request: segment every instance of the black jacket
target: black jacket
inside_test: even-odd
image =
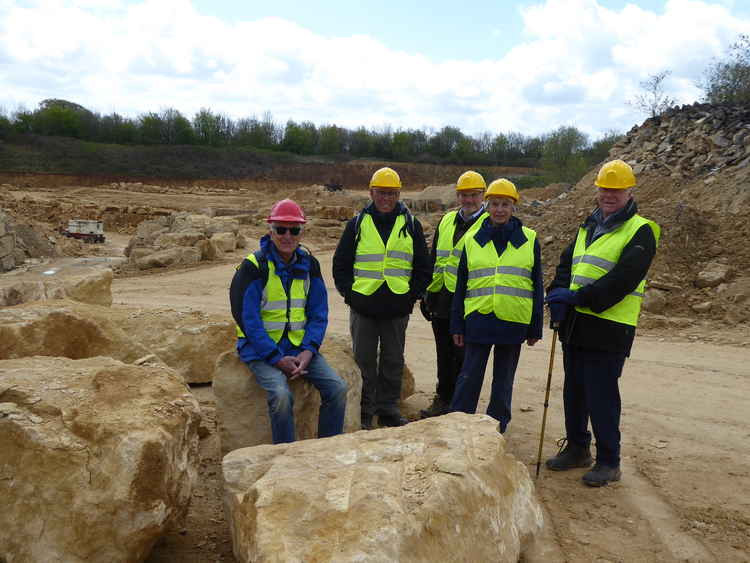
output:
[[[350,307],[363,316],[385,319],[401,317],[411,313],[415,302],[422,294],[431,280],[432,272],[425,237],[420,223],[415,217],[407,221],[407,227],[411,224],[414,251],[409,292],[402,294],[396,294],[391,291],[386,282],[382,284],[373,295],[367,296],[351,291],[354,280],[354,266],[358,233],[357,229],[358,221],[356,216],[348,222],[339,242],[333,257],[332,272],[336,288]],[[373,221],[384,243],[387,241],[398,215],[410,213],[400,201],[393,212],[384,214],[377,211],[372,203],[361,211],[372,216]]]
[[[426,297],[427,307],[435,318],[449,319],[451,315],[451,305],[453,297],[453,293],[443,286],[439,292],[427,292]],[[461,237],[477,220],[484,210],[482,209],[478,214],[466,220],[462,217],[460,213],[456,213],[454,220],[455,228],[452,242],[454,246]],[[438,224],[433,236],[429,262],[433,271],[436,260],[437,242],[440,236]]]
[[[596,313],[600,313],[613,306],[638,287],[641,280],[645,278],[656,252],[657,242],[650,225],[643,225],[624,247],[619,260],[613,269],[590,285],[582,287],[577,291],[583,306],[588,307]],[[635,327],[585,314],[580,314],[571,307],[565,320],[561,324],[559,333],[562,342],[583,348],[610,352],[629,356],[635,334]],[[561,254],[560,262],[556,269],[555,278],[548,287],[548,291],[557,287],[568,288],[571,276],[572,258],[576,238]],[[637,214],[637,207],[634,201],[630,200],[629,204],[617,214],[616,218],[621,224]],[[581,226],[587,230],[587,245],[591,243],[596,223],[592,213]]]

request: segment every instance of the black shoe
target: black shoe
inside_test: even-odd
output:
[[[422,419],[438,416],[440,416],[447,413],[450,406],[437,395],[433,398],[432,404],[426,409],[421,409],[420,414]]]
[[[592,469],[583,475],[582,479],[585,484],[592,487],[600,487],[606,485],[610,482],[619,481],[621,478],[621,471],[619,467],[605,465],[597,462]]]
[[[373,417],[370,415],[371,416],[366,415],[362,415],[361,418],[361,429],[364,430],[373,430],[374,426],[372,420]]]
[[[545,464],[548,469],[555,471],[561,471],[576,468],[583,468],[590,467],[593,461],[590,452],[589,446],[581,446],[567,441],[566,437],[557,441],[557,443],[560,449],[557,455],[551,458],[547,459]]]
[[[380,427],[395,427],[404,426],[410,422],[405,418],[399,414],[387,414],[385,415],[379,415],[378,420]]]

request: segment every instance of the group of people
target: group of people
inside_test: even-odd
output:
[[[596,443],[596,464],[582,476],[585,483],[597,487],[620,479],[620,410],[619,377],[632,344],[644,294],[645,279],[659,240],[659,226],[639,215],[631,191],[637,182],[629,165],[619,159],[603,164],[595,181],[597,205],[563,253],[545,298],[538,234],[514,215],[520,196],[513,182],[499,178],[488,185],[479,173],[467,170],[456,182],[457,208],[442,216],[428,250],[422,226],[400,200],[401,180],[395,169],[381,168],[370,178],[370,203],[347,223],[333,257],[332,277],[350,312],[349,323],[354,357],[362,375],[361,428],[407,425],[398,408],[404,368],[404,351],[409,317],[418,300],[424,317],[431,322],[437,354],[437,388],[432,404],[421,412],[423,419],[456,411],[476,413],[489,355],[494,348],[492,384],[487,414],[498,420],[498,431],[505,433],[510,421],[513,384],[523,342],[532,347],[542,338],[544,302],[549,305],[552,328],[558,330],[563,344],[565,439],[558,454],[545,462],[550,471],[592,466],[590,421]],[[318,437],[334,436],[343,430],[347,386],[318,352],[327,326],[327,295],[317,259],[299,244],[306,219],[301,207],[289,199],[276,203],[268,216],[269,232],[260,240],[260,247],[239,265],[230,288],[230,300],[238,334],[237,351],[266,393],[274,443],[294,441],[293,398],[288,382],[302,376],[321,392]]]

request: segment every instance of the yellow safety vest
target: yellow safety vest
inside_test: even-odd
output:
[[[483,247],[476,241],[473,235],[466,239],[465,246],[468,273],[467,288],[464,304],[464,317],[475,311],[485,314],[494,313],[497,319],[530,325],[533,307],[533,289],[532,271],[534,264],[534,243],[537,232],[522,226],[527,241],[517,249],[509,241],[502,255],[498,256],[494,243],[490,241]]]
[[[406,228],[405,235],[398,234],[406,224],[406,220],[403,214],[399,215],[396,219],[386,244],[384,244],[370,214],[365,214],[360,225],[360,233],[355,255],[353,291],[367,296],[371,295],[385,282],[394,294],[404,294],[408,292],[412,272],[413,252],[413,238]]]
[[[658,245],[660,234],[660,228],[656,223],[638,215],[634,215],[616,229],[599,237],[586,248],[586,230],[580,227],[573,251],[570,290],[576,290],[594,282],[614,268],[618,261],[623,249],[641,227],[646,224],[650,225]],[[600,313],[596,313],[587,307],[576,307],[577,312],[636,327],[645,290],[645,277],[633,292],[611,307]]]
[[[287,337],[293,345],[298,346],[302,343],[305,331],[306,321],[306,304],[310,283],[309,273],[305,279],[293,279],[291,285],[291,295],[287,295],[280,277],[276,275],[274,263],[267,260],[268,270],[268,278],[263,290],[260,307],[261,318],[265,329],[271,339],[275,342],[279,342],[288,325]],[[250,253],[246,258],[258,268],[260,269],[258,261],[254,253]],[[236,330],[238,338],[246,338],[243,332],[238,325]]]
[[[436,259],[434,267],[432,280],[426,291],[437,293],[444,287],[451,293],[455,293],[457,271],[460,258],[467,235],[472,236],[478,229],[484,219],[488,216],[487,212],[483,212],[472,225],[459,239],[454,246],[453,239],[456,228],[455,218],[459,210],[454,210],[446,214],[440,222],[438,228],[439,235],[436,247]]]

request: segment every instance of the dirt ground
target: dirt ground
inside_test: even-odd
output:
[[[540,551],[528,555],[526,561],[638,562],[643,561],[750,561],[750,471],[748,467],[750,435],[750,326],[704,316],[688,322],[641,330],[621,381],[623,401],[623,481],[601,489],[586,488],[579,480],[584,470],[558,473],[542,470],[535,487],[546,511],[547,524]],[[155,194],[146,189],[108,190],[60,187],[40,189],[14,189],[0,194],[6,205],[18,213],[32,209],[35,221],[57,222],[62,204],[100,209],[109,204],[195,210],[211,207],[266,208],[270,201],[301,192],[237,194],[201,192]],[[235,266],[249,250],[228,253],[222,261],[189,268],[117,276],[113,283],[114,306],[201,311],[229,315],[227,289]],[[217,433],[213,432],[201,442],[200,478],[186,522],[159,541],[148,563],[232,561],[231,543],[222,508],[220,458]],[[552,335],[548,332],[541,343],[523,350],[514,388],[513,420],[506,435],[509,451],[535,472]],[[426,406],[435,386],[435,352],[430,325],[415,311],[407,335],[407,361]],[[304,241],[320,259],[329,290],[330,314],[329,333],[348,335],[348,313],[330,278],[330,262],[336,239],[323,231]],[[555,440],[564,435],[562,411],[562,357],[557,346],[543,457],[556,454]],[[96,247],[96,263],[108,255],[121,256],[132,225],[108,235],[107,245]],[[215,422],[213,397],[210,385],[192,387],[211,428]],[[252,248],[263,227],[242,225]],[[310,204],[345,205],[332,194]],[[544,233],[544,216],[532,216],[540,233]],[[488,383],[479,404],[482,413],[488,401]],[[554,245],[562,244],[556,232]]]

